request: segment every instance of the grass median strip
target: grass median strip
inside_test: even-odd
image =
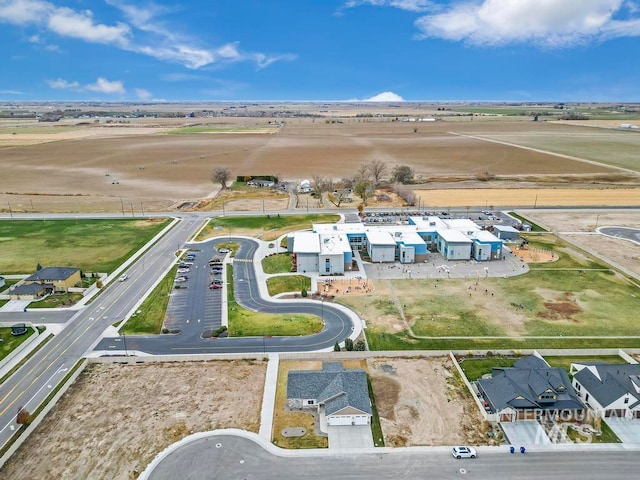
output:
[[[233,282],[233,271],[232,266],[227,266],[227,292],[228,306],[229,336],[293,336],[308,335],[320,332],[323,327],[322,320],[317,316],[305,314],[278,314],[275,306],[272,312],[255,312],[244,308],[235,301]]]
[[[173,291],[174,281],[178,267],[174,266],[144,301],[138,310],[124,325],[123,330],[125,334],[160,334],[171,293]]]

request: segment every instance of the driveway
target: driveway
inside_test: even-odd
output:
[[[640,444],[640,419],[607,418],[604,420],[623,443],[629,443]]]
[[[546,445],[552,443],[542,426],[536,420],[520,420],[515,422],[502,422],[500,424],[507,438],[509,443],[515,446],[534,445]]]
[[[328,433],[329,449],[366,448],[374,447],[372,433],[370,425],[359,425],[349,426],[327,426]]]

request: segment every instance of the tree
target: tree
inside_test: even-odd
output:
[[[367,168],[375,186],[377,187],[380,183],[382,179],[386,174],[388,169],[387,165],[384,161],[377,159],[373,159],[368,163]]]
[[[16,423],[20,425],[23,425],[28,426],[32,421],[32,416],[24,407],[20,407],[17,413],[16,418]]]
[[[347,338],[345,340],[345,350],[349,351],[353,351],[354,349],[353,339]]]
[[[412,169],[406,165],[396,165],[392,171],[392,181],[404,184],[409,183],[414,177],[414,173]]]
[[[340,207],[341,204],[349,199],[349,190],[343,188],[338,190],[334,193],[329,193],[328,196],[329,200],[337,207]]]
[[[211,182],[220,184],[223,190],[227,188],[227,183],[231,176],[231,172],[227,167],[223,166],[219,166],[214,169],[211,175]]]
[[[361,198],[364,205],[366,205],[368,199],[371,193],[372,189],[371,190],[372,185],[370,180],[366,179],[362,179],[357,182],[354,187],[354,192]]]
[[[340,352],[341,350],[340,346],[338,342],[336,342],[334,346],[334,352]]]
[[[37,263],[36,270],[37,271],[43,270],[41,269],[43,268],[40,263]]]

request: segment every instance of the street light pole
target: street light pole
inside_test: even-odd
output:
[[[126,336],[124,330],[122,330],[123,346],[124,344],[125,356],[129,357],[128,356],[128,353],[126,343]]]

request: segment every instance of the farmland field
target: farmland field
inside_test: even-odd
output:
[[[3,169],[0,191],[1,210],[18,212],[71,211],[121,211],[127,214],[174,209],[186,202],[195,203],[214,196],[219,187],[210,181],[211,171],[217,166],[228,166],[234,175],[276,175],[285,180],[302,180],[316,174],[339,179],[353,174],[359,165],[374,159],[384,160],[390,167],[405,163],[414,170],[418,181],[440,182],[439,178],[459,176],[473,178],[484,173],[515,178],[522,176],[535,183],[538,178],[578,175],[586,183],[595,178],[615,178],[622,173],[611,166],[621,166],[634,171],[638,169],[633,156],[640,143],[640,136],[630,132],[509,119],[453,118],[437,122],[411,124],[390,119],[367,119],[347,117],[337,123],[305,118],[292,118],[276,131],[267,118],[229,119],[203,124],[177,119],[172,123],[150,118],[146,124],[95,126],[91,125],[47,127],[36,124],[0,126],[0,165]],[[587,159],[587,162],[486,140],[498,140]],[[636,175],[626,172],[626,181],[637,182]],[[267,130],[277,132],[270,134],[252,133]],[[168,135],[167,131],[180,131],[175,135]]]
[[[0,247],[2,251],[0,258],[0,272],[10,274],[33,273],[38,263],[43,266],[73,266],[89,272],[111,272],[168,224],[166,219],[133,220],[95,220],[0,220]]]

